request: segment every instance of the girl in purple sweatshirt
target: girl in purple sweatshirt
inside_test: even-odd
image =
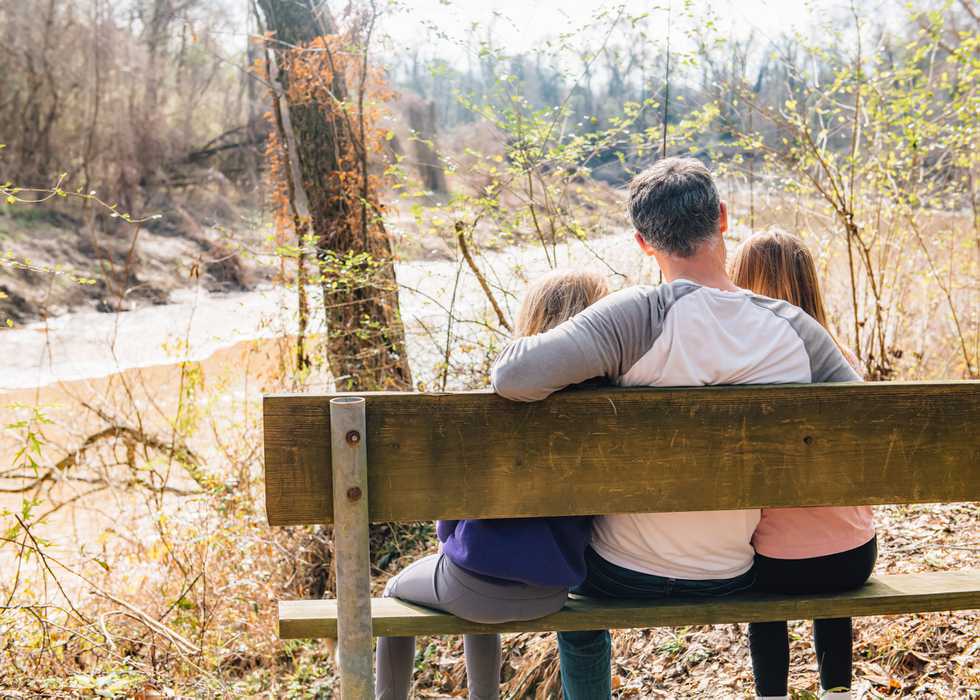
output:
[[[585,576],[585,552],[591,533],[591,517],[564,517],[441,521],[436,524],[442,551],[413,563],[389,581],[384,595],[443,611],[474,622],[493,623],[535,619],[559,611],[565,603],[569,589],[581,583]],[[516,320],[515,335],[519,337],[539,334],[567,320],[608,293],[607,281],[598,274],[581,271],[553,271],[530,286]],[[377,649],[377,699],[404,700],[408,698],[415,652],[414,637],[379,638]],[[500,655],[500,635],[465,635],[464,640],[469,700],[495,699],[499,697]]]

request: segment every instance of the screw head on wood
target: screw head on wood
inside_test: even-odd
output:
[[[815,439],[811,436],[806,436],[803,438],[803,442],[808,446],[813,444],[814,440]]]
[[[360,499],[362,495],[362,492],[360,488],[355,486],[348,489],[347,496],[350,501],[356,501]]]
[[[355,445],[359,443],[361,439],[361,436],[359,432],[355,430],[352,430],[346,433],[346,440],[349,445]]]

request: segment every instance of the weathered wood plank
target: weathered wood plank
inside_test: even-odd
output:
[[[980,570],[875,577],[862,588],[846,593],[805,596],[783,596],[748,593],[717,599],[680,599],[649,601],[570,599],[562,611],[538,620],[491,625],[468,622],[447,614],[412,605],[393,599],[372,599],[374,636],[396,636],[543,631],[566,631],[613,628],[636,628],[856,616],[868,616],[980,608]],[[336,637],[336,600],[299,600],[279,602],[279,635],[284,639]]]
[[[752,386],[674,389],[594,388],[566,391],[538,404],[513,403],[487,392],[444,394],[366,393],[371,520],[384,521],[726,509],[750,507],[967,501],[980,500],[980,382]],[[268,395],[264,404],[267,514],[271,525],[326,523],[332,519],[328,401],[335,395]]]
[[[367,456],[364,443],[366,402],[362,397],[337,397],[330,402],[334,528],[334,568],[337,596],[346,603],[338,609],[337,623],[339,676],[342,697],[367,700],[374,697],[373,657],[370,578],[370,546],[367,481]]]

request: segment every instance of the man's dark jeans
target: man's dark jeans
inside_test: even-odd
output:
[[[752,570],[736,578],[719,580],[692,580],[674,579],[646,574],[623,568],[604,560],[590,548],[586,553],[587,573],[585,581],[572,592],[578,595],[599,598],[656,599],[678,596],[718,597],[747,589],[755,582]],[[565,700],[608,700],[611,696],[611,638],[608,630],[564,632],[558,634],[562,683]]]

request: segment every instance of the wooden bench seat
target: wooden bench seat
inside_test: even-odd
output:
[[[535,404],[514,403],[488,392],[279,395],[264,398],[266,510],[270,525],[333,524],[338,600],[282,601],[278,609],[282,638],[338,637],[342,694],[346,700],[373,698],[372,636],[538,631],[668,626],[923,612],[980,608],[980,570],[881,576],[856,591],[831,595],[786,596],[748,593],[722,598],[647,602],[571,599],[561,612],[530,622],[486,626],[393,600],[370,599],[369,522],[723,510],[751,508],[980,501],[980,381],[635,389],[595,387],[563,392]]]
[[[861,588],[850,592],[821,595],[794,596],[752,593],[744,593],[707,601],[703,598],[680,598],[658,601],[601,600],[572,597],[561,612],[537,620],[490,625],[469,622],[451,615],[388,598],[372,598],[372,623],[374,636],[395,636],[583,630],[717,624],[776,620],[870,616],[980,608],[980,570],[878,576]],[[282,639],[335,638],[337,634],[337,600],[283,600],[279,604],[279,634]]]

